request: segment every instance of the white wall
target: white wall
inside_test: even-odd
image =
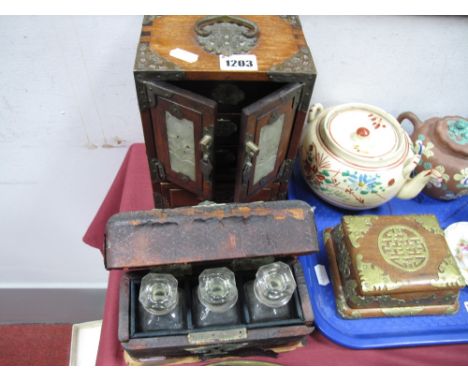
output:
[[[108,189],[130,143],[142,141],[142,137],[132,75],[135,47],[139,37],[140,17],[0,17],[0,90],[0,234],[1,238],[0,287],[104,287],[107,280],[101,257],[98,252],[82,243],[81,239]]]
[[[99,252],[82,243],[81,238],[105,195],[130,143],[143,141],[132,75],[133,60],[140,30],[141,17],[0,17],[0,288],[105,288],[107,278]],[[410,109],[424,119],[433,115],[468,114],[468,19],[460,17],[302,17],[303,26],[319,72],[312,101],[330,105],[354,101],[375,104],[394,114]]]
[[[468,17],[346,17],[302,17],[303,26],[318,69],[318,76],[312,102],[320,102],[327,106],[348,102],[365,102],[379,106],[395,116],[408,109],[416,113],[421,119],[452,114],[468,116]]]

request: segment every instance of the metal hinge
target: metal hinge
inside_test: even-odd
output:
[[[285,159],[287,160],[284,160],[280,167],[277,178],[278,181],[284,182],[288,181],[291,175],[294,163],[294,160],[290,159]]]
[[[151,108],[155,107],[157,104],[157,96],[163,97],[169,99],[173,97],[174,93],[159,86],[157,86],[158,82],[157,80],[152,80],[146,79],[141,76],[137,76],[136,79],[137,88],[137,92],[139,103],[140,108],[142,111]]]
[[[166,176],[164,168],[160,161],[156,158],[152,158],[149,162],[150,170],[153,180],[160,181],[161,181],[165,180]]]
[[[147,90],[149,107],[152,108],[157,105],[157,97],[163,97],[169,99],[173,97],[174,93],[169,90],[163,89],[154,85],[151,81],[142,81],[145,85]],[[176,113],[181,114],[180,108],[174,103],[172,111]],[[176,117],[178,116],[174,114]]]

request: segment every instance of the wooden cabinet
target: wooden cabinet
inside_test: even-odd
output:
[[[134,72],[153,186],[156,207],[175,207],[193,205],[205,200],[220,202],[241,202],[282,199],[286,197],[287,183],[297,151],[316,75],[314,64],[297,16],[149,16],[144,19]],[[235,67],[225,69],[226,60]]]

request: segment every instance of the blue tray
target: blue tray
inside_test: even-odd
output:
[[[390,215],[423,213],[436,215],[443,229],[454,222],[468,220],[468,196],[449,202],[444,202],[433,199],[422,194],[411,200],[402,200],[394,199],[382,206],[374,209],[360,212],[346,210],[334,207],[322,201],[311,191],[303,180],[297,163],[289,187],[289,199],[300,199],[315,207],[315,217],[319,237],[320,253],[301,257],[302,263],[314,310],[316,326],[329,339],[341,345],[356,349],[362,349],[445,344],[468,343],[468,288],[464,288],[460,294],[460,308],[458,313],[454,315],[438,316],[424,316],[388,318],[368,318],[353,320],[344,319],[337,313],[333,289],[331,282],[325,286],[319,285],[314,268],[317,264],[325,265],[329,279],[328,261],[323,242],[323,230],[328,227],[332,227],[339,223],[342,215],[359,214],[371,214]]]

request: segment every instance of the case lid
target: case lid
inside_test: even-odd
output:
[[[464,281],[447,245],[442,229],[434,215],[371,216],[344,216],[341,221],[345,239],[345,245],[351,258],[351,267],[357,281],[359,290],[364,295],[375,295],[420,292],[440,291],[446,289],[456,290],[465,286]]]
[[[288,82],[309,81],[314,79],[316,74],[315,66],[304,36],[298,16],[171,16],[145,16],[135,62],[134,71],[141,74],[152,73],[160,80],[273,80]],[[232,63],[232,67],[220,67],[220,56],[243,55],[243,54],[254,55],[257,65],[257,70],[247,70],[255,68],[255,62]]]
[[[106,233],[105,264],[107,269],[128,268],[143,268],[162,265],[213,261],[217,260],[250,258],[273,255],[297,255],[318,251],[317,233],[312,209],[307,203],[300,201],[275,201],[243,204],[218,204],[170,209],[160,209],[116,214],[108,220]]]

